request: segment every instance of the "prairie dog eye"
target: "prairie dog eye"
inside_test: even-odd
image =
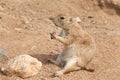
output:
[[[60,17],[61,21],[62,20],[66,19],[64,17]]]

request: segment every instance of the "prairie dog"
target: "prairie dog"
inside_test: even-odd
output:
[[[89,62],[90,62],[94,55],[96,47],[94,39],[85,31],[82,28],[79,23],[80,19],[79,21],[78,18],[74,18],[61,15],[58,15],[58,16],[50,18],[54,24],[58,27],[62,28],[63,30],[64,35],[60,36],[55,34],[51,34],[51,38],[52,37],[56,40],[57,40],[63,44],[64,46],[64,48],[62,52],[57,58],[56,60],[51,59],[47,59],[51,62],[57,65],[62,65],[64,66],[62,70],[58,71],[57,70],[54,74],[54,76],[60,76],[65,73],[77,70],[84,69],[89,70],[86,67]]]

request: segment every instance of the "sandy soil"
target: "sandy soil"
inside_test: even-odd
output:
[[[31,78],[25,79],[24,80],[120,80],[120,7],[115,4],[109,3],[110,0],[0,0],[0,48],[5,49],[9,54],[10,58],[11,58],[20,54],[29,54],[39,59],[43,64],[42,68],[38,75],[35,76]],[[91,68],[95,69],[95,71],[91,73],[83,70],[72,72],[68,74],[66,74],[60,77],[51,78],[52,73],[60,69],[61,68],[53,64],[48,63],[46,59],[47,57],[56,58],[57,55],[61,52],[63,45],[55,40],[51,40],[50,37],[49,33],[53,32],[55,30],[59,32],[61,30],[57,28],[56,28],[53,23],[49,20],[49,17],[60,14],[66,14],[72,16],[78,16],[81,18],[82,22],[81,24],[86,31],[93,36],[96,42],[97,46],[97,48],[96,53],[94,58],[88,66]],[[15,76],[9,77],[4,75],[0,73],[0,80],[23,80],[23,79],[20,78]]]

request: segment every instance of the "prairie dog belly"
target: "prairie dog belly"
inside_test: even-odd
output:
[[[67,46],[69,47],[65,47],[61,55],[62,55],[63,59],[62,57],[62,61],[66,61],[70,59],[71,58],[76,58],[77,56],[76,55],[76,51],[74,46]]]

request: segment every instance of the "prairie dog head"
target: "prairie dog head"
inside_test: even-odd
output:
[[[79,24],[81,21],[79,17],[74,17],[76,18],[70,17],[68,17],[63,15],[59,15],[55,17],[51,17],[50,20],[52,20],[52,21],[55,25],[64,29],[69,29],[69,26],[70,28],[72,24]]]

